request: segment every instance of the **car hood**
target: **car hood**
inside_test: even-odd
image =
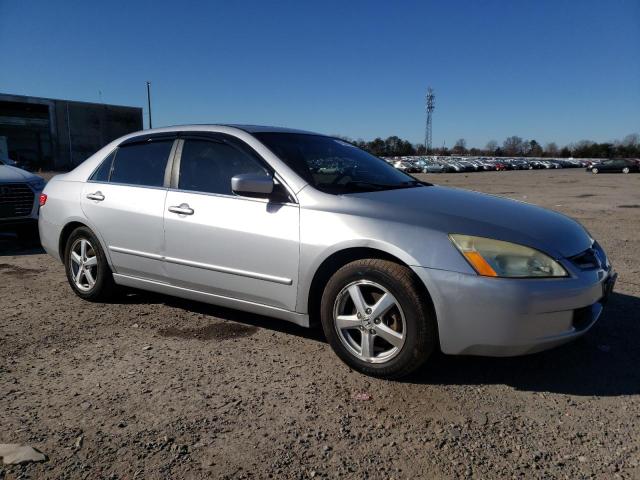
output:
[[[354,207],[362,214],[374,217],[383,217],[391,221],[411,224],[448,234],[455,233],[480,236],[527,245],[557,257],[571,257],[589,248],[593,241],[587,231],[576,221],[562,214],[533,205],[492,195],[454,188],[435,186],[422,187],[363,193],[342,196],[350,197]]]
[[[37,176],[31,173],[13,166],[4,165],[0,165],[0,183],[7,183],[20,182],[31,181],[37,178]]]

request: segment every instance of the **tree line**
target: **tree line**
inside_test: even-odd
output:
[[[640,158],[640,134],[635,133],[625,136],[622,140],[600,143],[584,140],[561,147],[554,142],[547,143],[543,146],[535,140],[527,140],[517,136],[511,136],[507,138],[500,144],[495,140],[490,140],[484,148],[468,147],[465,138],[459,138],[451,149],[444,146],[440,148],[435,148],[428,152],[422,144],[414,144],[397,136],[391,136],[385,139],[379,138],[369,141],[361,140],[354,140],[344,137],[340,137],[377,156],[439,155],[444,156],[454,155],[527,157],[584,158]]]

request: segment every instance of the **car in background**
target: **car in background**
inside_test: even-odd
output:
[[[477,171],[478,167],[471,162],[466,160],[462,160],[457,163],[462,167],[462,171],[465,172],[472,172]]]
[[[530,163],[525,160],[519,159],[515,159],[510,162],[514,170],[528,170],[529,168],[529,164]]]
[[[463,171],[463,169],[458,163],[451,161],[448,162],[448,163],[444,165],[444,172],[447,173],[458,173]]]
[[[506,163],[500,162],[496,162],[495,165],[495,170],[498,171],[504,171],[508,170],[508,167]]]
[[[531,170],[538,169],[543,169],[547,168],[544,163],[544,162],[535,160],[537,161],[533,161],[529,162],[529,167],[527,167]]]
[[[432,163],[430,164],[426,164],[423,168],[422,173],[442,173],[445,171],[445,167],[441,164]]]
[[[413,161],[415,162],[407,162],[407,167],[405,171],[407,173],[421,173],[423,169],[423,164],[422,166],[421,162],[417,162]]]
[[[603,173],[623,173],[640,172],[640,164],[637,160],[623,159],[613,159],[611,160],[606,160],[597,164],[591,165],[587,167],[587,170],[594,174]]]
[[[393,165],[395,168],[401,171],[406,172],[409,168],[409,163],[404,161],[395,161]]]
[[[14,167],[17,167],[17,162],[7,157],[0,156],[0,166],[2,165],[6,165]]]
[[[41,177],[16,167],[14,161],[6,157],[0,157],[0,229],[14,231],[21,237],[28,237],[34,235],[37,230],[37,225],[40,197],[46,181]]]

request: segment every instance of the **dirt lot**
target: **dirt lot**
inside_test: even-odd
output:
[[[605,247],[620,275],[617,290],[601,321],[581,340],[553,351],[512,359],[436,356],[425,369],[402,383],[371,379],[351,371],[336,358],[318,330],[307,330],[266,318],[150,294],[131,293],[116,304],[89,304],[72,295],[61,265],[34,248],[20,248],[10,236],[0,238],[0,443],[24,443],[38,448],[50,457],[48,463],[0,467],[0,478],[388,478],[640,478],[640,242],[640,175],[590,175],[580,170],[425,175],[431,182],[474,189],[539,204],[568,214],[580,220]]]

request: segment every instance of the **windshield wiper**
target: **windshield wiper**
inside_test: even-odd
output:
[[[424,183],[417,180],[413,180],[394,184],[384,184],[372,182],[364,181],[352,181],[345,184],[345,187],[356,186],[363,186],[376,188],[382,190],[400,189],[407,188],[411,188],[425,185]]]

